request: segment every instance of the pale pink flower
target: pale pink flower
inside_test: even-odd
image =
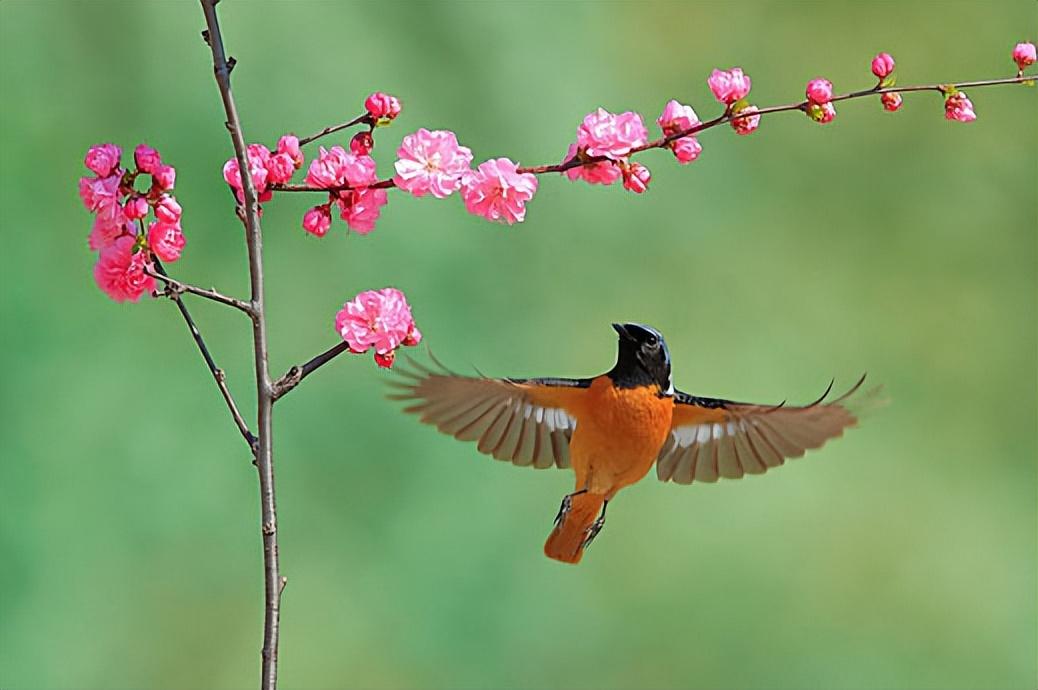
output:
[[[748,135],[759,127],[760,115],[753,114],[731,120],[731,125],[738,135]],[[736,112],[734,115],[743,115],[749,113],[756,113],[759,109],[753,105],[749,105]]]
[[[632,162],[623,172],[623,185],[625,189],[637,193],[642,193],[646,190],[651,178],[650,171],[640,163]]]
[[[268,173],[267,180],[268,184],[279,184],[287,182],[290,180],[296,169],[295,163],[290,155],[286,153],[278,153],[270,156],[265,166]]]
[[[87,168],[94,172],[97,176],[102,178],[107,177],[119,166],[121,155],[121,149],[115,145],[110,143],[106,143],[90,147],[85,157],[84,162]]]
[[[708,80],[709,87],[715,98],[720,102],[726,105],[730,105],[745,97],[751,89],[751,79],[739,67],[725,71],[714,69]]]
[[[182,213],[182,208],[173,196],[163,195],[155,205],[155,213],[157,218],[161,221],[167,223],[176,223],[180,221]]]
[[[334,146],[329,149],[320,146],[318,157],[311,162],[305,181],[311,187],[328,188],[344,186],[359,187],[371,184],[376,181],[376,168],[374,160],[370,156],[349,154],[340,146]]]
[[[366,155],[370,153],[374,146],[374,142],[372,134],[368,131],[361,131],[354,135],[350,141],[350,151],[355,155]]]
[[[504,157],[486,161],[465,175],[462,180],[461,195],[468,211],[493,221],[502,221],[510,225],[516,222],[522,222],[525,217],[525,205],[535,194],[538,184],[536,177],[529,173],[518,173],[517,164]]]
[[[372,231],[381,212],[381,207],[387,203],[387,192],[383,189],[372,189],[362,188],[347,190],[339,193],[337,203],[340,209],[340,216],[347,224],[351,230],[363,235]]]
[[[123,213],[126,219],[134,220],[142,218],[147,215],[149,206],[145,198],[138,196],[134,196],[127,200],[123,208]]]
[[[162,261],[173,262],[178,260],[186,243],[186,239],[183,234],[179,223],[165,223],[156,221],[150,224],[148,230],[147,239],[150,250]]]
[[[697,159],[702,150],[702,147],[694,136],[685,136],[670,143],[670,147],[674,155],[680,164],[687,164]]]
[[[833,88],[832,84],[829,80],[822,78],[817,78],[809,81],[805,91],[807,100],[810,102],[820,106],[829,103],[833,96]]]
[[[1027,42],[1023,42],[1016,45],[1012,53],[1012,57],[1018,66],[1019,70],[1022,71],[1028,66],[1035,63],[1038,58],[1036,54],[1036,47],[1033,43]]]
[[[154,183],[159,189],[169,191],[175,186],[175,177],[176,173],[174,167],[167,165],[160,165],[153,171],[152,175]]]
[[[396,174],[394,181],[398,187],[417,197],[430,193],[436,198],[445,198],[459,188],[462,175],[470,169],[472,154],[469,148],[460,146],[454,132],[442,130],[432,131],[422,128],[416,132],[405,136],[397,152],[399,158],[395,163]]]
[[[976,115],[973,108],[973,104],[964,92],[959,91],[947,96],[945,103],[945,115],[946,119],[966,123],[976,120]]]
[[[330,228],[331,222],[330,208],[328,204],[313,207],[304,214],[303,221],[303,228],[308,232],[318,237],[323,237]]]
[[[285,154],[289,156],[293,162],[295,168],[300,169],[305,161],[303,153],[301,152],[299,140],[295,135],[287,134],[279,138],[276,149],[278,154]]]
[[[156,150],[145,145],[141,144],[136,147],[134,153],[134,158],[137,169],[144,173],[153,174],[162,164],[161,158],[159,154]]]
[[[895,70],[895,60],[889,53],[881,52],[874,57],[871,64],[872,73],[881,80],[890,75]]]
[[[129,221],[118,223],[106,222],[99,217],[95,219],[91,232],[88,237],[88,245],[91,251],[97,251],[102,250],[114,243],[116,239],[126,235],[133,235],[135,232],[135,227],[133,223]]]
[[[397,117],[401,111],[401,105],[398,99],[392,96],[382,92],[375,92],[368,97],[365,101],[365,107],[368,112],[376,121],[383,120],[387,122]]]
[[[672,99],[666,105],[656,122],[666,136],[689,129],[700,123],[699,118],[691,107]]]
[[[564,174],[571,180],[582,179],[591,184],[610,185],[621,177],[621,172],[616,163],[607,160],[581,165],[565,170]],[[579,154],[576,144],[570,144],[565,161],[571,160]]]
[[[115,302],[137,301],[142,295],[155,289],[155,280],[144,272],[145,268],[151,266],[145,251],[139,251],[134,253],[136,238],[130,234],[119,238],[100,251],[99,258],[94,268],[94,276],[96,284]]]
[[[413,338],[414,320],[405,296],[396,288],[386,288],[376,291],[365,291],[357,295],[353,300],[346,302],[341,310],[336,314],[335,329],[354,353],[363,353],[374,347],[376,354],[385,355],[395,350],[409,337]]]
[[[631,149],[646,144],[648,134],[640,115],[629,111],[616,115],[599,107],[595,112],[588,114],[578,128],[577,135],[577,147],[586,150],[588,156],[604,156],[613,160],[618,160],[630,153]]]
[[[903,101],[902,97],[900,93],[889,92],[881,94],[881,102],[883,106],[887,111],[894,112],[901,108]]]

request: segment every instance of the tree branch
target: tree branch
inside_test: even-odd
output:
[[[265,598],[261,686],[263,690],[276,689],[281,596],[285,582],[280,573],[279,565],[274,471],[272,448],[272,387],[269,372],[268,348],[264,304],[264,283],[262,253],[262,233],[258,211],[257,195],[250,175],[242,175],[244,202],[244,221],[249,258],[254,353],[257,394],[257,450],[255,459],[259,477],[264,570]],[[230,73],[235,61],[226,57],[216,10],[217,0],[200,0],[208,29],[204,35],[211,49],[215,76],[224,106],[226,121],[240,169],[248,170],[245,140],[231,89]]]
[[[327,127],[312,135],[299,139],[299,145],[302,146],[312,142],[320,138],[338,131],[363,123],[371,124],[371,116],[367,112],[347,122]]]
[[[171,278],[160,265],[156,258],[156,271],[152,271],[145,269],[145,273],[164,282],[167,287],[158,294],[173,298],[185,292],[203,297],[208,299],[240,310],[251,317],[253,313],[252,307],[248,302],[224,295],[213,289],[200,288]]]
[[[273,384],[273,397],[275,401],[279,399],[299,384],[301,380],[317,369],[326,364],[339,355],[349,351],[349,345],[343,341],[301,365],[294,366]]]

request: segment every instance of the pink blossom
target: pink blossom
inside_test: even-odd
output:
[[[881,102],[883,106],[887,111],[894,112],[901,108],[903,101],[901,93],[888,92],[881,95]]]
[[[831,122],[835,117],[836,113],[835,108],[831,102],[820,105],[812,103],[806,108],[806,114],[813,120],[821,124],[825,124]]]
[[[156,168],[152,174],[153,180],[155,184],[159,189],[167,191],[171,190],[175,185],[175,177],[176,173],[174,167],[167,165],[161,165]]]
[[[701,122],[691,106],[682,104],[675,100],[669,100],[656,122],[666,136],[692,128]]]
[[[149,206],[146,199],[139,196],[129,198],[123,208],[123,213],[126,219],[134,220],[142,218],[147,215]]]
[[[135,227],[133,223],[129,221],[119,223],[105,222],[99,217],[96,218],[91,231],[88,237],[88,245],[91,251],[97,251],[102,250],[114,243],[116,239],[126,235],[133,235],[135,232]]]
[[[355,155],[366,155],[370,153],[374,146],[374,142],[372,134],[368,131],[361,131],[354,135],[350,141],[350,151]]]
[[[881,80],[890,75],[895,70],[895,63],[894,59],[889,53],[881,52],[874,57],[871,64],[872,73]]]
[[[271,156],[270,151],[260,144],[252,144],[247,147],[246,156],[249,167],[249,173],[254,189],[258,194],[266,190],[269,176],[269,172],[267,168]],[[239,191],[243,189],[240,168],[237,158],[230,158],[225,164],[223,170],[223,176],[228,185]]]
[[[148,230],[147,239],[150,250],[162,261],[173,262],[178,260],[186,243],[186,239],[183,234],[179,223],[165,223],[157,221],[150,224]]]
[[[311,162],[305,181],[310,186],[322,188],[340,187],[348,184],[352,187],[365,186],[376,182],[376,168],[374,160],[370,156],[349,154],[340,146],[334,146],[327,150],[320,146],[318,157]]]
[[[459,188],[462,175],[469,170],[472,159],[471,149],[459,145],[454,132],[442,130],[432,131],[422,128],[416,132],[405,136],[397,152],[399,158],[395,163],[396,174],[394,181],[398,187],[417,197],[430,193],[436,198],[445,198]]]
[[[749,93],[751,86],[751,79],[739,68],[732,68],[731,70],[723,71],[714,69],[708,80],[709,87],[715,98],[720,102],[726,105],[730,105],[742,99]]]
[[[108,206],[112,203],[118,204],[118,198],[120,191],[121,178],[118,174],[107,177],[99,178],[82,177],[79,181],[79,194],[87,210],[96,212],[104,206]]]
[[[571,180],[582,179],[591,184],[610,185],[620,178],[621,172],[616,163],[607,160],[577,166],[565,170],[564,174]],[[579,154],[576,144],[570,144],[565,161],[571,160]]]
[[[295,135],[287,134],[279,138],[276,149],[278,154],[285,154],[289,156],[293,162],[295,168],[300,169],[305,161],[303,153],[301,152],[299,140]]]
[[[130,234],[119,238],[102,250],[94,269],[95,283],[115,302],[137,301],[142,294],[154,290],[155,280],[144,272],[145,268],[150,266],[145,251],[134,252],[137,239]]]
[[[134,158],[137,169],[142,172],[149,174],[153,174],[162,164],[161,158],[159,154],[156,150],[142,144],[137,146],[134,152]]]
[[[380,368],[391,368],[395,361],[396,354],[395,350],[384,354],[381,354],[377,352],[373,355],[373,359]]]
[[[819,106],[827,104],[831,101],[833,94],[833,89],[832,84],[829,80],[822,78],[816,78],[808,82],[805,93],[808,101]]]
[[[290,180],[296,169],[295,163],[290,155],[286,153],[278,153],[271,156],[265,166],[268,173],[267,182],[271,184],[279,184],[287,182]]]
[[[731,120],[731,125],[738,135],[747,135],[753,132],[759,126],[760,116],[755,114]],[[758,108],[752,104],[736,112],[735,115],[758,112]]]
[[[411,310],[403,293],[395,288],[386,288],[376,291],[365,291],[357,295],[353,300],[346,302],[335,318],[335,329],[354,353],[363,353],[374,347],[376,354],[386,355],[392,352],[414,334],[414,321]]]
[[[368,97],[365,101],[365,107],[369,114],[377,121],[383,123],[387,123],[397,117],[401,111],[401,105],[398,99],[392,96],[382,92],[375,92]]]
[[[381,212],[381,207],[387,203],[387,192],[383,189],[372,189],[362,188],[347,190],[339,193],[337,203],[340,209],[340,216],[347,224],[351,230],[363,235],[372,231]]]
[[[613,160],[618,160],[630,153],[631,149],[646,144],[648,134],[640,115],[629,111],[616,115],[599,107],[595,112],[588,114],[578,128],[577,135],[577,147],[586,151],[589,156],[604,156]]]
[[[1038,54],[1036,54],[1036,47],[1033,43],[1027,42],[1023,42],[1016,45],[1012,53],[1012,57],[1018,66],[1019,70],[1022,71],[1028,66],[1035,63],[1038,58]]]
[[[163,195],[155,205],[155,213],[157,218],[164,223],[179,223],[182,213],[182,208],[173,196]]]
[[[965,123],[974,121],[976,118],[972,103],[964,92],[958,91],[947,96],[945,103],[945,115],[946,119]]]
[[[534,196],[538,185],[536,177],[529,173],[518,173],[517,164],[506,158],[498,158],[486,161],[465,175],[462,180],[461,195],[468,211],[494,221],[502,221],[510,225],[516,222],[522,222],[525,217],[525,204]]]
[[[646,190],[651,178],[650,171],[640,163],[633,162],[623,170],[623,185],[625,189],[637,193],[642,193]]]
[[[94,172],[97,176],[102,178],[107,177],[119,166],[121,155],[121,149],[116,145],[109,143],[104,143],[90,147],[85,157],[84,162],[87,168]]]
[[[702,149],[695,136],[687,136],[676,140],[670,143],[670,147],[674,155],[680,164],[687,164],[697,159]]]
[[[412,323],[407,335],[402,342],[403,346],[417,346],[421,341],[423,336],[417,327]]]
[[[323,237],[330,228],[331,222],[330,208],[328,204],[313,207],[304,214],[303,221],[303,228],[308,232],[318,237]]]

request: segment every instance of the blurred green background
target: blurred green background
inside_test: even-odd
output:
[[[545,176],[524,224],[506,229],[467,214],[461,203],[392,194],[374,234],[346,236],[342,224],[321,241],[304,234],[299,218],[315,198],[279,197],[264,213],[273,368],[278,373],[335,343],[334,311],[359,290],[394,285],[406,291],[430,347],[452,366],[500,375],[591,375],[612,366],[615,320],[647,321],[666,333],[684,390],[765,402],[811,400],[835,375],[840,388],[867,369],[893,400],[848,437],[763,478],[685,487],[645,480],[612,503],[608,527],[577,569],[548,561],[540,551],[571,474],[512,468],[417,423],[383,398],[385,374],[368,357],[340,358],[277,405],[276,452],[285,593],[280,671],[284,688],[371,687],[1034,688],[1036,680],[1036,323],[1038,312],[1036,91],[1016,86],[971,91],[979,119],[971,125],[945,122],[935,94],[913,94],[894,116],[870,100],[841,104],[836,122],[823,128],[794,113],[767,119],[750,138],[717,129],[703,135],[701,160],[681,168],[663,151],[644,155],[654,180],[643,196]],[[172,302],[114,305],[94,287],[85,239],[91,220],[74,191],[89,144],[149,142],[176,166],[188,246],[173,274],[241,296],[248,288],[241,234],[219,172],[231,152],[197,6],[192,2],[52,3],[0,2],[2,85],[2,326],[0,684],[6,688],[253,687],[258,675],[262,592],[256,473]],[[704,80],[712,67],[742,66],[753,77],[752,101],[764,106],[798,98],[807,79],[824,74],[841,89],[869,86],[869,59],[881,49],[896,56],[902,83],[1012,76],[1011,45],[1036,35],[1036,3],[822,4],[274,3],[226,1],[219,6],[247,139],[272,145],[285,130],[305,134],[356,115],[366,94],[381,88],[402,98],[404,115],[377,137],[376,160],[387,175],[401,136],[420,127],[453,129],[479,160],[503,154],[528,165],[560,160],[583,114],[598,106],[641,111],[649,123],[672,96],[692,104],[704,118],[717,114]],[[250,337],[245,318],[193,298],[189,303],[233,389],[252,413]]]

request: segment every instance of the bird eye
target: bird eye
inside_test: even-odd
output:
[[[649,335],[647,339],[646,338],[646,343],[650,346],[654,346],[656,345],[658,341],[657,337],[653,335]]]

